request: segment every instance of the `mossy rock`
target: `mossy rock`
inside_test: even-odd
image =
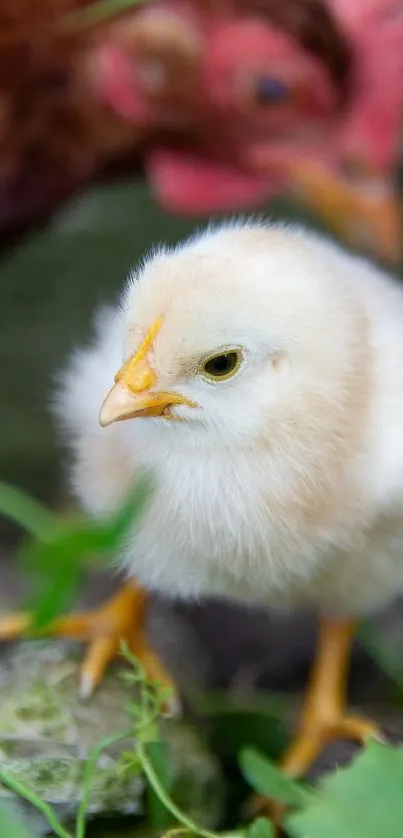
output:
[[[67,644],[56,642],[31,641],[12,646],[3,652],[0,676],[0,768],[6,770],[54,808],[59,818],[65,823],[73,821],[82,796],[83,774],[90,749],[102,739],[130,727],[126,709],[129,699],[135,699],[131,688],[120,678],[118,665],[109,672],[94,696],[85,702],[79,699],[77,688],[78,653]],[[206,751],[195,730],[182,720],[169,720],[162,723],[161,734],[168,747],[173,798],[186,812],[206,826],[215,827],[221,814],[222,786],[219,769],[213,756]],[[129,816],[140,823],[147,816],[145,779],[120,770],[122,753],[133,746],[128,740],[107,747],[99,757],[92,780],[88,814],[90,819],[114,816]],[[4,785],[0,790],[0,802],[12,798],[26,816],[27,805],[13,796]],[[29,816],[42,835],[46,833],[44,822],[28,806]]]

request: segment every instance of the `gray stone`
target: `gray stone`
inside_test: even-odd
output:
[[[17,644],[3,652],[0,674],[0,768],[5,769],[54,808],[59,818],[65,822],[73,821],[81,798],[84,768],[91,748],[102,739],[130,727],[130,721],[126,709],[128,701],[135,698],[133,691],[119,675],[119,665],[108,673],[94,696],[84,702],[77,694],[78,649],[59,642],[32,641]],[[172,794],[177,803],[204,826],[215,827],[221,812],[221,783],[219,770],[213,757],[207,753],[195,730],[182,720],[166,720],[161,723],[161,734],[168,747],[172,776]],[[88,814],[90,818],[115,815],[128,815],[139,821],[145,816],[145,782],[143,777],[120,771],[122,752],[131,749],[130,739],[107,747],[99,757],[92,782]],[[11,798],[26,815],[27,807],[3,786],[0,790],[0,802]],[[42,818],[36,816],[29,805],[31,827],[39,830],[39,834],[47,833]]]

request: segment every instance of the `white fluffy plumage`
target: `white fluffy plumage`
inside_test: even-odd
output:
[[[312,606],[319,614],[357,617],[379,608],[403,589],[403,290],[396,281],[367,262],[344,251],[326,239],[297,227],[237,221],[208,229],[173,248],[161,248],[152,253],[128,280],[119,308],[99,313],[92,345],[75,354],[61,384],[56,409],[73,452],[72,484],[84,508],[96,514],[111,510],[144,467],[155,470],[156,490],[122,558],[129,575],[145,587],[185,598],[217,595],[282,607]],[[99,409],[119,367],[137,348],[157,317],[164,320],[151,348],[149,360],[162,390],[172,389],[198,404],[197,409],[181,405],[174,409],[183,421],[173,422],[161,417],[135,419],[100,428]],[[207,381],[199,372],[200,359],[212,352],[237,347],[243,356],[239,371],[227,380]]]

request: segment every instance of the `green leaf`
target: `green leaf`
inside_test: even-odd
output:
[[[69,567],[63,567],[58,568],[57,576],[43,584],[41,592],[37,589],[31,597],[26,610],[33,616],[30,625],[30,633],[34,634],[44,632],[49,625],[60,615],[64,614],[72,607],[78,596],[83,580],[83,573],[73,564]]]
[[[308,791],[295,781],[289,778],[265,756],[252,749],[245,749],[241,751],[239,759],[241,770],[247,780],[255,791],[271,799],[279,801],[293,807],[298,807],[303,806],[306,801]]]
[[[341,769],[324,778],[318,787],[316,794],[308,799],[308,804],[303,811],[288,817],[286,821],[287,832],[295,838],[374,838],[385,836],[389,838],[401,838],[403,831],[403,747],[396,748],[371,740],[365,748],[347,768]]]
[[[167,749],[165,743],[161,741],[154,741],[145,743],[146,753],[165,791],[169,793],[172,783],[172,779]],[[156,793],[150,784],[148,787],[148,818],[150,823],[153,828],[158,830],[168,828],[172,823],[172,817],[169,812]]]
[[[248,838],[275,838],[275,830],[273,825],[268,819],[263,817],[259,817],[251,824],[248,830]]]
[[[26,604],[26,610],[32,613],[31,631],[35,632],[42,631],[56,617],[68,610],[77,596],[88,561],[88,556],[96,554],[98,561],[105,551],[107,539],[101,529],[93,525],[87,525],[62,533],[46,544],[34,543],[26,546],[21,557],[21,563],[32,576],[32,591]]]
[[[144,476],[134,485],[121,506],[109,519],[93,522],[75,518],[69,521],[64,521],[54,527],[46,542],[35,541],[25,545],[20,553],[20,561],[26,571],[31,572],[33,579],[32,592],[26,605],[26,610],[32,613],[31,632],[35,633],[42,632],[58,616],[68,610],[76,598],[82,582],[84,572],[90,563],[111,558],[119,549],[135,523],[149,495],[151,484],[149,476]]]
[[[0,515],[9,518],[25,529],[32,535],[39,539],[46,541],[53,537],[58,530],[58,523],[52,513],[22,490],[10,484],[0,482]]]

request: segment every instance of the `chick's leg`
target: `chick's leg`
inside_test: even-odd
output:
[[[380,738],[380,733],[376,725],[361,716],[348,715],[346,707],[346,694],[348,670],[354,627],[352,622],[327,621],[320,622],[318,645],[309,685],[306,692],[296,734],[279,765],[287,775],[294,778],[303,777],[322,751],[331,741],[339,738],[362,741],[372,736]],[[281,819],[285,807],[258,796],[252,802],[253,811],[265,812],[277,821]]]
[[[172,682],[162,663],[147,642],[144,629],[145,614],[148,603],[148,597],[144,590],[136,585],[127,583],[110,599],[98,609],[66,616],[55,620],[46,630],[46,634],[55,637],[73,639],[88,643],[89,647],[82,664],[80,678],[80,694],[84,697],[90,696],[100,682],[107,667],[114,657],[119,653],[121,642],[125,641],[133,654],[142,662],[149,678],[156,680],[166,686],[172,687]],[[16,639],[29,632],[30,618],[29,614],[17,614],[0,621],[0,640],[11,640]]]
[[[308,688],[305,697],[296,735],[281,763],[282,768],[288,775],[296,777],[304,775],[326,745],[337,738],[362,741],[371,736],[379,736],[379,732],[375,724],[364,718],[347,714],[346,706],[346,690],[351,647],[354,631],[354,624],[350,622],[322,621],[320,625],[317,651]]]

